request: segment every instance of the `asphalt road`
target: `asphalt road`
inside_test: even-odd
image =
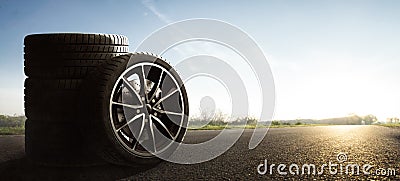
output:
[[[207,162],[193,165],[183,165],[164,162],[153,168],[137,168],[116,166],[108,164],[103,164],[89,167],[63,168],[46,167],[34,165],[25,158],[23,136],[0,136],[0,180],[116,180],[120,179],[139,180],[185,180],[192,179],[225,180],[300,180],[316,179],[321,180],[351,180],[355,179],[392,180],[400,180],[400,129],[389,128],[376,126],[322,126],[316,127],[280,128],[270,129],[267,136],[257,148],[252,150],[248,150],[248,142],[251,136],[251,130],[247,130],[233,147],[225,153],[217,158]],[[190,143],[201,142],[209,139],[218,134],[218,131],[190,131],[187,135],[185,142]],[[345,174],[345,167],[349,164],[357,164],[360,168],[360,175]],[[317,169],[316,174],[308,174],[307,169],[302,175],[302,166],[306,164],[314,164]],[[258,174],[257,167],[267,160],[267,172],[263,174]],[[291,174],[288,169],[291,164],[297,164],[300,168],[299,174]],[[276,170],[279,163],[288,166],[282,170],[288,174],[284,176]],[[326,165],[322,174],[318,174],[323,164],[330,164],[339,164],[337,167],[332,166],[331,171]],[[362,168],[366,163],[373,167],[368,169],[369,175],[365,175]],[[340,162],[346,154],[347,160],[339,163],[337,155],[341,153]],[[275,164],[270,175],[269,169],[271,164]],[[264,165],[260,165],[260,173],[264,172]],[[386,171],[386,176],[381,176],[376,174]],[[339,170],[334,174],[335,168]],[[340,173],[340,165],[343,167]],[[297,170],[293,166],[292,171]],[[349,172],[353,171],[350,166]],[[396,172],[394,176],[392,169]]]

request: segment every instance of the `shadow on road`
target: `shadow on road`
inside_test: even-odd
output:
[[[7,161],[3,163],[0,163],[0,180],[116,180],[129,177],[145,171],[152,167],[134,167],[118,166],[110,164],[104,163],[95,166],[77,167],[53,167],[38,165],[32,162],[24,156],[23,158]]]

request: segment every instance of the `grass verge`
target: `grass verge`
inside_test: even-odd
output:
[[[226,125],[205,125],[207,126],[199,127],[190,127],[187,129],[192,130],[218,130],[227,129],[225,128],[230,129],[228,126],[227,128]]]
[[[0,127],[0,135],[23,135],[25,132],[25,128],[23,127]]]
[[[387,127],[394,128],[400,128],[400,124],[393,124],[387,123],[389,124],[379,124],[377,125]]]

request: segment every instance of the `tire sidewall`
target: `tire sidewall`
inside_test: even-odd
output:
[[[109,109],[112,93],[116,83],[119,78],[126,69],[134,64],[145,63],[154,63],[167,69],[175,79],[180,87],[183,95],[183,104],[185,104],[184,113],[186,115],[183,120],[183,126],[176,141],[181,142],[186,133],[186,129],[188,122],[188,118],[187,116],[189,112],[188,101],[185,88],[182,81],[179,77],[178,73],[166,62],[159,58],[157,58],[144,54],[132,54],[130,59],[135,61],[124,62],[113,68],[114,69],[113,73],[108,76],[102,72],[101,68],[96,75],[91,79],[107,79],[105,85],[106,86],[97,85],[94,87],[101,88],[100,92],[104,92],[104,96],[97,100],[92,101],[101,106],[91,114],[99,115],[94,119],[92,125],[95,129],[92,135],[92,139],[100,138],[101,141],[96,141],[97,143],[93,150],[100,151],[100,156],[107,160],[116,164],[125,165],[155,165],[161,162],[162,160],[156,156],[148,157],[141,157],[133,153],[124,146],[120,141],[114,130],[110,117],[110,109]],[[175,145],[168,148],[169,149],[176,149],[178,144],[172,144]],[[103,66],[102,69],[107,69],[107,66]],[[119,159],[121,155],[122,159]]]

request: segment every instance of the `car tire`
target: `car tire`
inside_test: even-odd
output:
[[[159,150],[163,149],[165,153],[170,154],[175,150],[177,145],[181,142],[186,132],[186,127],[188,123],[188,101],[185,88],[177,72],[166,62],[160,58],[146,53],[137,53],[119,56],[107,61],[99,67],[97,71],[92,74],[85,80],[82,97],[87,100],[80,105],[82,106],[80,116],[89,123],[86,130],[92,130],[88,134],[88,138],[97,141],[92,141],[91,148],[101,157],[109,162],[120,165],[153,165],[158,163],[162,160],[155,156],[157,148],[156,144],[161,145]],[[137,114],[139,110],[127,111],[124,106],[117,103],[117,99],[122,100],[121,95],[125,88],[130,88],[134,85],[140,85],[140,90],[144,90],[143,82],[152,82],[152,87],[146,94],[146,99],[142,104],[141,110],[143,110],[143,114]],[[174,93],[173,96],[178,98],[178,102],[171,103],[169,107],[175,107],[180,110],[181,117],[177,118],[179,125],[171,121],[166,112],[160,113],[156,120],[155,115],[150,115],[151,110],[147,107],[158,106],[147,99],[151,95],[155,95],[154,100],[160,101],[158,108],[165,110],[162,106],[171,96],[167,97],[167,89],[173,92],[173,85],[178,93]],[[135,76],[129,75],[131,71],[135,72],[140,64],[143,68],[143,76],[146,79],[134,80],[130,80],[129,84],[123,80],[125,76]],[[142,145],[150,139],[150,129],[154,144],[154,150],[150,151]],[[171,139],[161,144],[155,140],[155,136],[162,137],[162,134]],[[143,116],[143,120],[132,118],[134,125],[128,123],[129,116],[136,117],[140,115]],[[169,147],[164,147],[168,141],[175,142]],[[127,96],[132,97],[134,93],[132,88]],[[175,84],[165,84],[165,82],[173,82],[170,80],[175,80]],[[141,122],[141,126],[137,125],[135,122]],[[143,129],[149,125],[149,129],[145,130]],[[147,139],[143,136],[146,131]],[[126,127],[116,128],[122,125]],[[165,99],[161,98],[164,93]],[[143,121],[148,118],[149,122]],[[146,114],[144,110],[149,109]],[[120,97],[116,98],[117,93]],[[120,114],[122,109],[123,115]]]
[[[66,122],[61,123],[61,122],[45,124],[37,124],[36,120],[33,121],[28,119],[25,123],[25,151],[28,158],[32,161],[38,164],[48,166],[88,166],[102,164],[105,163],[87,148],[87,144],[82,142],[83,135],[77,125]]]
[[[63,33],[61,34],[35,34],[26,36],[24,40],[25,47],[24,48],[25,67],[24,69],[25,73],[28,77],[43,78],[59,78],[63,79],[78,78],[85,78],[88,74],[96,69],[96,67],[106,60],[119,55],[127,53],[129,51],[128,40],[125,36],[118,35],[96,34],[85,34]]]
[[[65,33],[58,34],[38,34],[26,36],[24,40],[24,69],[27,77],[24,86],[25,114],[27,118],[25,139],[27,157],[38,163],[52,165],[63,166],[85,165],[99,162],[95,159],[91,160],[94,154],[88,151],[85,134],[82,130],[83,124],[79,123],[78,113],[79,97],[83,80],[100,65],[109,59],[124,54],[128,53],[128,39],[124,36],[120,35]]]

